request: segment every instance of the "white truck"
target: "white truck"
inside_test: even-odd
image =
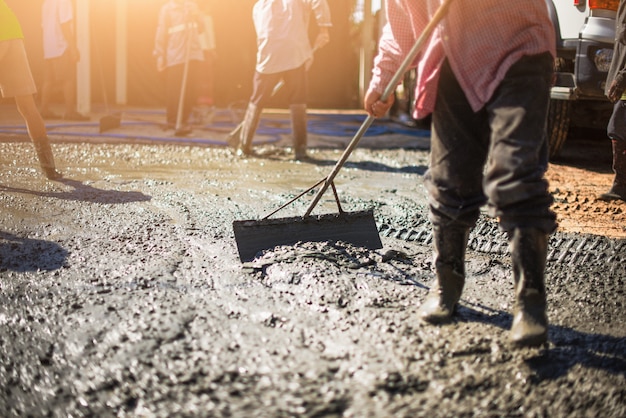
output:
[[[557,156],[565,142],[571,127],[582,127],[604,129],[611,114],[612,105],[604,95],[605,81],[612,57],[615,38],[615,23],[616,13],[620,0],[546,0],[557,35],[557,57],[555,61],[555,84],[552,89],[548,119],[548,138],[550,158]]]

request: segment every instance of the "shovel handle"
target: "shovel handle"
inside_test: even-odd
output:
[[[425,28],[399,67],[389,83],[384,90],[380,100],[385,101],[391,96],[403,75],[422,49],[424,44],[445,15],[450,4],[454,0],[445,0],[439,7],[431,20]],[[342,167],[367,130],[372,124],[375,118],[369,114],[347,147],[329,175],[325,178],[322,186],[309,206],[304,216],[305,217],[309,216]]]
[[[196,22],[192,22],[192,19],[189,18],[189,12],[186,8],[185,13],[185,52],[184,59],[183,76],[181,84],[181,89],[179,97],[175,130],[178,131],[182,128],[182,121],[184,104],[187,86],[188,82],[190,59],[192,39],[192,35],[196,34]]]

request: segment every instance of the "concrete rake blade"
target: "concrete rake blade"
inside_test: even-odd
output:
[[[382,245],[374,218],[372,210],[308,216],[257,220],[241,220],[233,222],[233,228],[238,249],[240,260],[244,262],[253,260],[260,251],[272,248],[281,245],[293,245],[299,242],[343,241],[353,245],[371,249],[381,249]]]

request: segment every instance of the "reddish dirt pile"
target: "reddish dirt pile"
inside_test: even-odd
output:
[[[581,132],[575,134],[565,146],[560,156],[550,164],[547,175],[555,201],[553,208],[557,214],[560,230],[564,232],[574,232],[606,236],[612,238],[626,238],[626,202],[620,201],[604,202],[597,199],[598,195],[609,190],[613,181],[614,175],[611,169],[611,153],[610,142],[604,137],[602,132]]]

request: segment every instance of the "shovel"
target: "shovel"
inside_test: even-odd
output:
[[[369,114],[328,176],[260,220],[241,220],[232,222],[240,260],[244,262],[253,260],[260,251],[282,245],[293,245],[298,242],[342,241],[369,249],[381,249],[382,245],[372,211],[344,212],[341,207],[334,183],[335,178],[362,137],[376,118]],[[386,101],[394,91],[401,78],[421,50],[424,44],[446,13],[451,0],[446,0],[441,5],[396,72],[381,96],[380,101]],[[268,218],[321,184],[320,188],[303,217],[276,218]],[[328,188],[332,188],[339,212],[335,214],[310,215]]]

